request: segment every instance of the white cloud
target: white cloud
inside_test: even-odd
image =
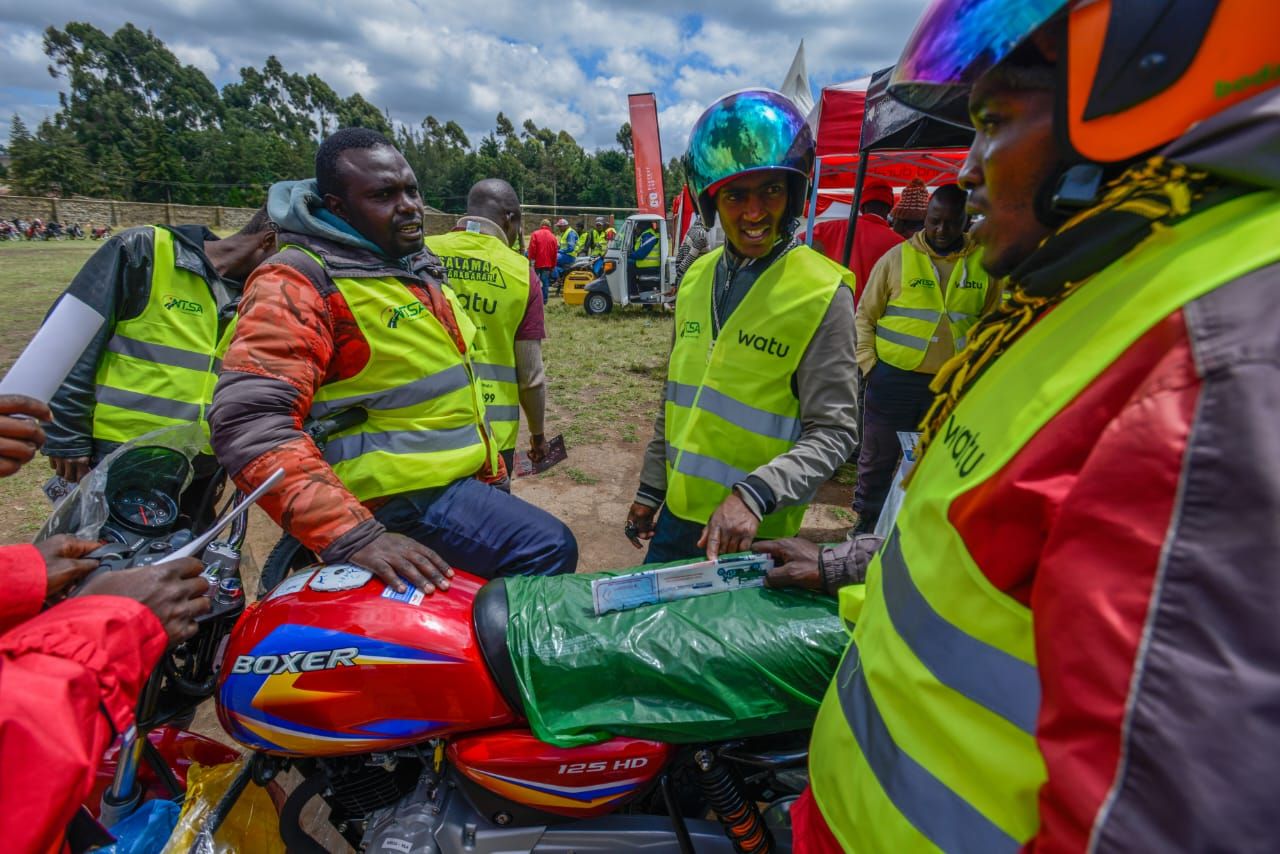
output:
[[[0,15],[0,134],[14,109],[26,118],[53,113],[64,81],[49,78],[41,45],[42,29],[85,20],[110,33],[127,21],[156,33],[182,61],[204,70],[218,87],[235,80],[242,66],[260,67],[274,53],[288,71],[317,74],[343,96],[357,92],[398,121],[415,128],[427,114],[460,123],[474,143],[491,130],[500,110],[519,126],[526,119],[555,130],[564,129],[589,148],[613,146],[616,130],[627,118],[627,93],[653,91],[658,97],[665,157],[680,155],[692,122],[711,100],[730,90],[755,85],[778,86],[801,39],[805,39],[809,73],[814,84],[855,77],[893,62],[925,0],[738,0],[732,4],[691,0],[486,0],[364,0],[355,7],[311,0],[161,2],[157,0],[66,0],[54,7],[5,3]]]
[[[179,42],[168,45],[172,51],[183,64],[195,66],[211,79],[217,78],[221,69],[221,65],[216,54],[209,47],[194,45]]]

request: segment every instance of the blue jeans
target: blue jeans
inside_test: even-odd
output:
[[[578,559],[578,546],[572,532],[559,520],[545,511],[477,480],[468,478],[444,486],[394,497],[376,511],[375,516],[391,531],[409,536],[434,550],[452,566],[486,578],[514,575],[549,575],[574,572]]]
[[[552,272],[551,268],[536,269],[536,273],[541,283],[543,300],[545,306],[549,297],[549,290]]]
[[[866,379],[863,412],[862,443],[858,461],[857,483],[852,505],[859,516],[859,530],[869,532],[873,530],[886,500],[901,453],[901,446],[896,433],[916,431],[935,398],[929,387],[934,375],[899,369],[881,361],[876,364]]]
[[[675,516],[664,506],[658,516],[644,561],[645,564],[666,563],[683,560],[705,560],[705,550],[698,547],[697,543],[705,526],[703,523],[691,522]]]

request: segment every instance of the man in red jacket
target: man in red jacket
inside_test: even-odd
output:
[[[556,264],[559,240],[551,229],[550,220],[543,219],[538,229],[529,237],[528,256],[541,283],[544,306],[549,296],[549,288],[552,272]]]
[[[58,535],[39,544],[0,547],[0,576],[7,588],[0,600],[0,791],[0,838],[11,851],[47,851],[60,849],[67,824],[91,789],[99,760],[115,736],[131,727],[138,695],[167,645],[195,635],[195,618],[210,608],[199,560],[189,559],[159,566],[105,573],[84,584],[72,597],[41,613],[98,564],[83,557],[99,543]],[[11,475],[34,456],[45,439],[39,422],[52,418],[47,406],[24,396],[4,395],[0,397],[0,476]]]
[[[904,238],[890,226],[887,218],[894,203],[894,194],[890,185],[879,180],[869,180],[864,186],[853,246],[847,267],[855,274],[855,309],[860,299],[875,263],[890,249],[903,242]],[[843,253],[848,229],[848,220],[833,220],[815,226],[812,247],[838,263],[844,263]]]
[[[891,94],[936,116],[969,116],[977,133],[958,180],[985,221],[975,232],[991,277],[1009,276],[1011,294],[970,331],[969,346],[939,372],[902,508],[869,568],[863,539],[822,551],[794,540],[754,546],[781,563],[770,580],[840,590],[841,616],[852,629],[850,644],[817,718],[809,759],[811,791],[792,810],[794,851],[1263,851],[1280,845],[1269,783],[1280,769],[1274,745],[1280,730],[1280,635],[1275,629],[1280,592],[1272,567],[1280,547],[1280,448],[1274,418],[1280,394],[1280,177],[1272,158],[1280,142],[1280,78],[1252,71],[1273,61],[1280,23],[1261,0],[1195,4],[1092,2],[958,4],[939,0],[926,12],[888,84]]]

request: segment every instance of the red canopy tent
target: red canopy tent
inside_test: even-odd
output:
[[[973,134],[972,129],[939,121],[911,109],[891,98],[886,89],[892,66],[865,78],[824,89],[817,108],[817,159],[808,216],[807,239],[811,240],[814,222],[820,215],[845,214],[850,222],[843,255],[847,264],[856,226],[856,212],[865,180],[869,174],[900,188],[917,176],[929,186],[952,181],[965,157]]]

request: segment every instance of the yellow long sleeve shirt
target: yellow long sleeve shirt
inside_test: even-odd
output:
[[[882,256],[872,269],[855,314],[856,346],[855,357],[864,376],[876,365],[876,327],[889,304],[900,296],[902,285],[902,252],[914,250],[925,253],[931,258],[941,278],[940,292],[945,300],[947,283],[955,266],[977,250],[977,246],[967,234],[961,250],[948,255],[940,255],[929,246],[922,231],[912,236],[907,242],[891,249]],[[944,314],[933,334],[928,348],[917,372],[934,374],[957,352],[950,322]],[[988,288],[982,314],[991,310],[1000,298],[1001,288],[996,281]]]

